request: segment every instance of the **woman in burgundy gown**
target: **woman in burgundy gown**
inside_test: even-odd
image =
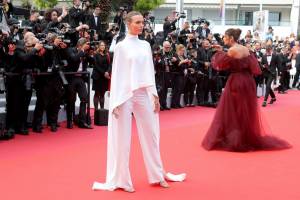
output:
[[[247,48],[237,44],[241,31],[240,29],[229,29],[225,32],[224,43],[230,47],[227,53],[222,51],[221,46],[216,46],[218,52],[212,57],[212,64],[215,69],[220,70],[226,70],[231,72],[219,103],[212,123],[202,143],[203,147],[208,150],[216,149],[230,151],[237,151],[241,152],[259,150],[268,150],[283,149],[291,147],[290,144],[285,141],[265,133],[258,108],[255,82],[253,76],[261,74],[261,72],[256,58],[251,54]]]

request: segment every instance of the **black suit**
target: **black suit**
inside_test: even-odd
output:
[[[163,25],[164,38],[166,38],[168,35],[170,33],[175,30],[176,30],[176,25],[177,19],[173,20],[175,21],[169,22],[171,21],[166,21]]]
[[[292,87],[296,87],[297,82],[299,81],[300,69],[300,54],[299,52],[296,56],[296,62],[295,66],[296,70],[296,75],[295,73],[294,80],[292,86]],[[300,87],[300,83],[297,87],[299,88]]]
[[[37,50],[33,48],[32,50],[27,52],[22,48],[17,48],[14,53],[15,54],[8,57],[10,62],[7,71],[20,74],[20,76],[8,76],[6,80],[7,86],[7,112],[6,121],[8,129],[14,129],[16,132],[23,133],[27,132],[27,124],[28,110],[31,100],[32,92],[31,83],[28,88],[25,83],[28,78],[32,77],[31,72],[32,69],[38,67],[37,61],[39,60],[36,54]]]
[[[86,23],[90,26],[88,27],[92,30],[95,30],[98,35],[100,36],[102,32],[102,27],[101,23],[100,18],[99,16],[89,15],[88,14],[87,19]],[[95,17],[96,19],[97,17],[97,23],[96,21]]]
[[[209,28],[205,29],[205,34],[203,34],[203,29],[200,25],[196,30],[196,31],[199,35],[199,38],[207,38],[210,32],[210,29]]]
[[[84,23],[84,11],[80,9],[76,8],[73,6],[69,11],[69,23],[73,29],[74,28],[75,28],[80,25],[79,24],[80,22]]]
[[[289,81],[290,77],[289,70],[291,66],[291,59],[290,59],[288,54],[286,54],[280,53],[279,56],[281,64],[280,71],[280,88],[279,86],[278,90],[283,92],[287,90],[289,87]]]
[[[36,105],[34,112],[33,123],[33,131],[40,132],[42,127],[43,114],[46,110],[47,120],[47,124],[52,128],[56,129],[58,117],[59,109],[60,111],[60,105],[62,101],[62,98],[64,94],[63,84],[61,79],[58,74],[54,66],[60,64],[60,61],[64,59],[64,49],[55,49],[51,51],[47,51],[43,57],[43,63],[45,64],[39,66],[40,72],[45,72],[49,69],[51,69],[53,74],[48,76],[40,76],[36,77],[36,94],[37,98]]]
[[[266,91],[264,99],[264,101],[267,101],[269,94],[273,100],[274,99],[276,98],[274,92],[271,87],[272,82],[275,80],[277,70],[279,70],[280,66],[280,61],[279,56],[274,53],[272,53],[271,56],[272,56],[271,61],[272,62],[268,63],[268,55],[263,55],[262,59],[262,63],[264,70],[263,69],[263,74],[266,80]]]
[[[209,92],[211,93],[212,101],[212,103],[216,103],[217,99],[217,94],[216,96],[217,89],[216,74],[217,74],[216,70],[215,70],[211,67],[213,66],[205,67],[205,62],[211,62],[211,57],[212,59],[213,53],[211,49],[204,50],[206,49],[203,48],[198,49],[198,54],[199,68],[195,70],[198,72],[197,80],[197,84],[196,95],[198,103],[199,104],[203,105],[208,104],[208,96]]]
[[[68,79],[69,84],[67,90],[67,105],[66,109],[67,113],[67,119],[69,124],[70,122],[71,124],[75,109],[76,94],[77,92],[80,99],[80,108],[79,112],[78,125],[80,126],[87,122],[86,110],[86,106],[88,101],[88,93],[85,81],[86,76],[84,75],[75,75],[73,76],[69,76]],[[82,62],[82,71],[87,71],[87,58],[86,54],[82,51],[80,51],[75,47],[73,48],[69,48],[66,50],[66,54],[68,63],[68,71],[73,72],[78,72],[79,69]]]
[[[255,77],[256,87],[260,84],[262,84],[264,79],[262,78],[264,78],[263,75],[258,75]],[[263,53],[260,51],[255,51],[253,55],[258,59],[260,59],[263,57]],[[259,61],[259,65],[261,69],[262,70],[263,70],[262,63],[261,65],[261,60]]]

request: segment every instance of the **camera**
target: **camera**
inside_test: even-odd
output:
[[[177,15],[178,19],[182,18],[186,18],[186,14],[184,12],[178,13],[180,12],[176,12],[176,17]]]
[[[119,11],[124,12],[122,11],[127,11],[128,10],[128,6],[127,5],[119,7]]]
[[[195,24],[199,25],[204,24],[204,23],[208,25],[208,27],[210,23],[204,18],[199,18],[195,20],[192,20],[191,23],[193,25],[197,25]]]
[[[90,47],[90,50],[96,50],[98,46],[100,43],[100,41],[92,41],[88,43]]]
[[[154,23],[155,19],[155,17],[154,16],[150,16],[149,18],[150,22]]]

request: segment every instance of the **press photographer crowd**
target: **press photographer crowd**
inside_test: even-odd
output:
[[[67,115],[67,128],[72,129],[74,124],[81,128],[92,128],[91,118],[89,112],[89,78],[87,69],[92,68],[92,88],[95,92],[93,101],[95,110],[94,118],[99,114],[99,110],[104,108],[104,93],[109,90],[109,84],[111,76],[111,67],[115,45],[125,37],[127,30],[126,24],[124,20],[128,11],[127,7],[120,7],[112,23],[101,22],[100,17],[101,9],[100,5],[91,6],[89,1],[74,0],[71,8],[49,9],[42,14],[37,10],[31,10],[29,18],[20,22],[13,18],[12,5],[5,0],[0,3],[0,23],[2,23],[0,35],[0,92],[5,93],[6,103],[6,115],[1,138],[10,140],[16,134],[28,135],[28,111],[33,91],[35,92],[37,98],[31,125],[33,133],[43,133],[43,113],[46,112],[47,124],[53,133],[59,129],[58,116],[60,108],[64,105]],[[209,20],[201,18],[184,23],[182,27],[178,27],[178,20],[186,18],[185,13],[178,13],[174,12],[165,18],[162,31],[154,34],[154,22],[155,18],[148,13],[144,14],[145,24],[143,33],[139,38],[149,42],[153,50],[153,59],[158,92],[160,100],[161,110],[179,109],[185,107],[203,106],[216,107],[229,73],[216,71],[211,64],[211,60],[219,45],[226,51],[221,34],[211,32]],[[281,94],[286,94],[290,86],[300,89],[300,84],[297,85],[300,73],[300,47],[299,42],[293,34],[283,39],[274,36],[272,26],[262,39],[258,33],[252,34],[250,30],[239,42],[247,47],[255,54],[263,72],[260,76],[254,77],[258,86],[265,88],[263,106],[274,103],[276,99],[274,90]],[[293,83],[290,84],[291,77],[290,72],[293,59],[297,70]],[[78,94],[80,101],[79,114],[75,116],[75,102]],[[171,103],[169,108],[167,101],[167,93],[171,87]],[[184,94],[184,104],[181,104],[181,94]],[[278,87],[273,90],[273,86],[277,82]],[[270,95],[272,100],[267,102]],[[109,24],[107,28],[102,24]]]

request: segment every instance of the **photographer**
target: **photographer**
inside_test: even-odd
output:
[[[291,59],[292,55],[289,51],[288,48],[284,47],[283,49],[279,49],[281,50],[279,54],[278,54],[280,62],[280,68],[279,72],[280,78],[279,83],[280,81],[280,85],[278,89],[278,93],[282,94],[286,94],[289,86],[289,80],[290,76],[289,71],[291,68]]]
[[[161,108],[161,110],[170,110],[170,109],[167,105],[167,101],[166,103],[167,98],[168,88],[172,88],[172,75],[170,74],[170,70],[173,66],[173,62],[176,62],[176,58],[172,55],[174,54],[171,45],[167,40],[163,44],[163,48],[161,52],[157,52],[158,55],[155,56],[156,63],[157,65],[155,66],[156,72],[156,80],[158,81],[159,85],[160,88],[158,92]]]
[[[217,89],[217,85],[216,78],[217,73],[213,68],[211,65],[211,59],[214,53],[211,47],[211,45],[207,39],[204,39],[202,43],[202,47],[198,49],[198,60],[200,64],[200,70],[198,71],[196,97],[197,95],[198,104],[202,106],[216,106],[217,98],[216,93]],[[212,102],[210,103],[208,102],[209,98],[209,93],[210,91]]]
[[[18,76],[14,75],[10,76],[7,76],[7,114],[6,118],[7,128],[9,132],[13,132],[25,135],[29,134],[27,126],[28,108],[31,100],[33,79],[32,75],[33,69],[37,67],[40,63],[38,63],[39,59],[38,55],[39,51],[43,48],[43,45],[39,43],[38,39],[34,37],[32,33],[29,32],[24,35],[24,42],[25,46],[19,47],[14,44],[10,44],[9,56],[9,60],[11,61],[8,71],[17,74],[21,74]]]
[[[149,25],[146,25],[144,29],[143,33],[140,37],[140,39],[146,40],[150,45],[151,46],[153,46],[155,43],[155,37],[153,31]]]
[[[82,24],[85,24],[85,11],[86,7],[82,7],[81,5],[82,5],[80,0],[73,0],[73,6],[69,11],[69,23],[73,29],[74,28],[75,28]]]
[[[76,95],[77,93],[80,99],[80,103],[79,114],[77,123],[79,128],[91,128],[89,120],[87,114],[86,115],[87,109],[88,97],[88,93],[85,81],[86,81],[86,74],[79,74],[68,77],[68,82],[69,84],[67,90],[67,104],[66,108],[67,114],[67,128],[73,128],[73,118],[75,114],[75,108]],[[85,38],[80,38],[77,43],[77,46],[72,48],[68,48],[66,52],[67,59],[68,65],[68,72],[86,72],[88,65],[87,61],[89,56],[88,53],[90,46]]]
[[[198,67],[199,63],[197,60],[197,50],[195,49],[193,49],[189,51],[188,60],[189,58],[189,63],[188,67],[185,71],[185,79],[184,96],[184,101],[186,106],[189,107],[194,107],[195,105],[193,104],[194,96],[194,92],[196,87],[196,83],[197,79],[195,71]]]
[[[115,17],[114,18],[113,22],[118,25],[118,26],[120,30],[118,31],[122,34],[120,35],[125,35],[126,31],[127,32],[126,28],[125,21],[127,15],[127,11],[124,7],[120,7]]]
[[[53,74],[45,76],[38,76],[36,79],[36,94],[37,98],[36,105],[34,112],[33,121],[33,132],[40,133],[42,132],[42,126],[43,114],[46,110],[47,123],[50,127],[51,132],[57,132],[57,123],[60,106],[64,92],[63,85],[63,80],[59,75],[59,71],[63,70],[61,64],[64,57],[64,50],[68,46],[59,38],[55,34],[49,33],[46,39],[47,43],[43,47],[47,49],[43,57],[43,62],[44,64],[40,66],[39,70],[42,72],[49,72]]]
[[[179,18],[177,15],[174,20],[171,20],[170,16],[167,16],[165,19],[165,21],[163,25],[164,38],[165,37],[166,39],[168,35],[172,32],[176,30],[176,22],[177,22]]]
[[[172,100],[171,107],[174,108],[182,108],[183,106],[182,107],[180,103],[181,97],[182,92],[183,94],[184,82],[184,74],[185,70],[189,67],[190,62],[184,54],[185,54],[186,49],[182,44],[178,44],[176,48],[176,53],[174,57],[176,60],[173,65],[170,69],[170,71],[172,74],[172,81],[173,85],[172,90]]]
[[[30,15],[29,20],[23,20],[21,24],[22,27],[31,27],[32,30],[31,30],[34,34],[41,33],[43,30],[43,26],[40,20],[39,21],[40,16],[39,11],[35,10],[31,10],[30,13]]]
[[[190,27],[189,22],[185,22],[183,26],[183,28],[180,32],[178,36],[178,41],[179,43],[184,45],[185,47],[187,44],[188,35],[191,34],[190,29],[189,31]]]
[[[202,20],[204,21],[201,21],[201,25],[197,27],[196,31],[198,35],[198,36],[200,39],[204,39],[208,37],[209,33],[211,32],[209,28],[210,23],[206,20]]]
[[[8,56],[8,54],[9,46],[12,46],[10,45],[8,45],[8,33],[3,33],[1,29],[0,30],[0,93],[3,94],[6,92],[6,103],[7,101],[7,83],[5,74],[10,67],[10,63],[11,61]],[[10,139],[14,138],[14,135],[15,131],[10,129],[6,126],[6,130],[0,133],[0,139]],[[1,120],[1,131],[5,126],[5,122],[2,122]],[[10,130],[8,131],[7,131],[8,128]]]

